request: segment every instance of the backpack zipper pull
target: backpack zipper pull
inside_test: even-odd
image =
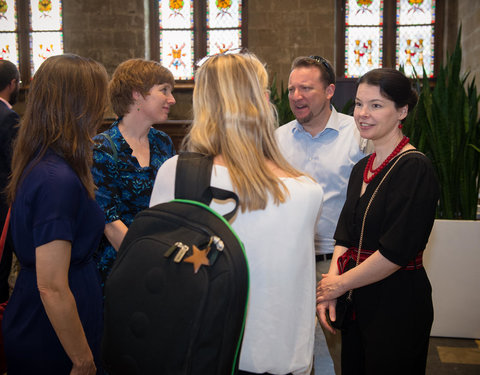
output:
[[[174,262],[179,263],[180,263],[185,255],[188,251],[189,250],[189,246],[182,244],[182,245],[180,248],[180,249],[174,259]]]
[[[170,257],[173,253],[174,252],[178,249],[182,247],[184,245],[180,242],[175,242],[175,244],[174,244],[169,248],[167,250],[164,254],[165,259],[166,258]]]
[[[217,236],[212,236],[210,239],[210,244],[213,245],[211,248],[213,247],[213,251],[210,251],[208,255],[209,259],[210,265],[214,264],[218,256],[219,252],[222,252],[224,249],[224,244],[222,240]]]

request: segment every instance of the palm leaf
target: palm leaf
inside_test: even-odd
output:
[[[415,109],[406,121],[405,131],[415,145],[430,157],[432,161],[441,186],[441,193],[437,217],[447,219],[476,219],[476,214],[480,184],[480,121],[478,117],[478,107],[480,99],[474,80],[467,84],[469,73],[461,75],[462,52],[461,47],[461,27],[452,56],[447,56],[447,62],[445,66],[440,67],[435,86],[431,88],[424,70],[422,81],[415,74],[415,85],[419,93],[419,101]]]

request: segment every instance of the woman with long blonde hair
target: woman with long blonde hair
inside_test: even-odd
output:
[[[223,54],[210,57],[196,72],[193,98],[193,124],[184,142],[186,150],[213,156],[212,186],[236,192],[239,198],[241,211],[232,219],[232,226],[244,244],[250,270],[250,297],[243,343],[239,365],[241,374],[258,373],[286,374],[291,373],[300,374],[309,373],[313,356],[315,310],[314,229],[323,199],[323,192],[320,186],[288,164],[278,149],[274,135],[277,124],[274,106],[269,102],[268,75],[262,63],[251,53]],[[150,205],[168,201],[174,197],[174,186],[177,157],[173,157],[163,164],[156,177]],[[232,202],[225,203],[213,200],[211,207],[222,214],[230,211]]]
[[[95,200],[94,185],[90,170],[92,159],[92,140],[102,120],[106,106],[107,74],[104,67],[92,60],[75,55],[66,54],[49,58],[40,66],[31,83],[25,112],[14,148],[11,177],[7,191],[12,210],[11,219],[11,231],[15,251],[21,267],[13,292],[5,312],[2,327],[9,374],[95,374],[99,358],[99,349],[102,330],[102,295],[98,273],[92,254],[97,247],[104,228],[103,213]]]

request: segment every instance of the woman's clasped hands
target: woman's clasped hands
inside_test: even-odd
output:
[[[316,292],[317,316],[321,325],[329,331],[334,334],[336,333],[335,329],[329,324],[329,319],[334,322],[336,319],[335,307],[336,309],[337,298],[347,291],[342,282],[342,277],[339,275],[327,273],[329,274],[322,274],[322,280],[318,282]]]

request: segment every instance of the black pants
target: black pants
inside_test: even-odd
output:
[[[391,345],[375,346],[373,354],[369,344],[365,345],[365,338],[360,329],[357,321],[349,321],[348,327],[342,333],[342,375],[383,375],[387,374],[392,375],[425,375],[426,364],[426,360],[428,349],[428,337],[425,337],[417,343],[424,350],[419,350],[417,355],[408,354],[398,349],[398,340],[393,339]],[[426,341],[424,345],[420,343]],[[412,348],[416,345],[412,343]]]

